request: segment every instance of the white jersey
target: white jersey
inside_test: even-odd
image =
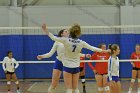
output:
[[[55,42],[52,48],[49,53],[43,54],[43,56],[42,54],[43,58],[48,58],[51,57],[57,50],[57,59],[61,61],[62,61],[62,57],[64,53],[64,45],[63,44],[59,42]]]
[[[5,57],[2,64],[4,72],[5,71],[12,72],[16,71],[15,70],[19,65],[17,62],[14,58]]]
[[[118,57],[114,58],[115,57],[110,56],[108,64],[108,72],[109,80],[112,80],[112,76],[118,76],[119,78],[119,58]]]
[[[57,41],[63,43],[65,48],[64,53],[64,57],[62,59],[63,65],[66,67],[75,68],[80,66],[80,56],[81,52],[80,54],[82,48],[86,48],[90,50],[95,51],[101,52],[103,50],[92,46],[91,46],[85,42],[79,39],[76,39],[61,37],[62,38],[54,36],[53,34],[49,33],[49,36],[52,40]]]

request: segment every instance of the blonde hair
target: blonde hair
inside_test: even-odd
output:
[[[71,27],[69,30],[70,31],[70,35],[72,38],[76,38],[81,35],[81,28],[79,24],[75,24],[72,26]]]

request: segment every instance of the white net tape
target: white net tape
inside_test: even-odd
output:
[[[107,28],[140,28],[140,25],[121,25],[119,26],[81,26],[81,28],[86,28],[84,29],[88,28],[86,29],[93,28],[102,28],[100,29]],[[8,30],[13,29],[21,29],[19,30],[23,29],[27,29],[25,30],[32,29],[43,29],[40,27],[0,27],[0,29],[10,29]],[[70,26],[49,26],[46,28],[51,29],[57,29],[66,28],[70,28]]]
[[[118,26],[81,26],[82,30],[82,34],[116,34],[131,33],[140,34],[140,25],[122,25]],[[5,35],[9,34],[13,35],[14,34],[29,34],[38,35],[42,34],[40,35],[44,34],[43,31],[40,30],[42,30],[41,27],[0,27],[0,34],[4,34],[2,35],[7,34]],[[48,26],[47,29],[48,27],[49,31],[55,34],[56,34],[62,29],[68,29],[71,27],[69,26]]]

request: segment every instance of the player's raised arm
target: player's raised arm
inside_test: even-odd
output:
[[[42,26],[42,30],[48,35],[49,35],[49,32],[47,28],[46,24],[43,24]]]
[[[43,24],[42,27],[43,31],[54,41],[58,41],[59,42],[64,43],[66,39],[65,37],[57,37],[53,35],[53,34],[48,31],[46,24]]]

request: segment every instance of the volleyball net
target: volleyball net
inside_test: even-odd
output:
[[[56,59],[56,52],[52,57],[41,60],[37,60],[37,55],[44,54],[50,51],[53,45],[54,41],[53,41],[42,31],[41,27],[0,27],[0,63],[2,63],[3,58],[7,55],[7,51],[12,49],[14,58],[21,64],[19,71],[19,72],[24,74],[19,76],[22,78],[50,78],[53,67],[54,60]],[[99,44],[104,43],[107,45],[112,44],[118,44],[120,48],[120,54],[118,55],[121,63],[121,69],[122,77],[130,77],[132,73],[125,73],[126,71],[129,72],[131,67],[132,67],[130,63],[132,61],[140,61],[140,58],[133,60],[130,59],[131,53],[135,51],[135,45],[139,43],[140,43],[140,25],[125,25],[123,26],[81,26],[82,34],[80,38],[88,43],[93,46],[98,47]],[[63,29],[68,29],[71,27],[67,26],[60,26],[54,27],[48,26],[48,30],[52,33],[56,35],[57,35],[60,30]],[[83,60],[80,62],[93,62],[94,65],[94,62],[106,62],[109,60],[94,60],[86,59],[88,60]],[[95,53],[89,50],[85,49],[84,49],[82,54],[92,54]],[[91,77],[90,73],[88,71],[87,73],[87,77]],[[46,71],[46,68],[48,72],[49,70],[49,75]],[[33,71],[36,69],[37,73]],[[45,73],[47,74],[42,74]]]
[[[49,52],[53,44],[53,41],[50,40],[44,32],[43,32],[41,27],[0,27],[0,38],[1,43],[0,50],[3,56],[7,50],[11,50],[15,51],[15,57],[16,57],[20,60],[19,63],[53,63],[55,62],[51,59],[47,61],[44,61],[38,62],[36,59],[37,54],[41,54]],[[121,50],[120,58],[120,62],[138,61],[140,59],[134,60],[130,60],[130,54],[135,51],[135,44],[140,43],[140,38],[139,40],[140,32],[140,25],[123,25],[119,26],[81,26],[82,32],[82,34],[81,39],[89,43],[89,44],[97,47],[99,43],[105,43],[106,45],[110,44],[114,44],[114,43],[119,45]],[[63,29],[68,29],[71,27],[67,26],[59,26],[55,27],[55,26],[50,27],[49,25],[48,29],[50,32],[56,35],[57,35],[60,30]],[[96,60],[85,60],[81,62],[105,62],[105,59],[104,61]],[[84,53],[85,54],[89,52],[90,51],[85,50]]]

